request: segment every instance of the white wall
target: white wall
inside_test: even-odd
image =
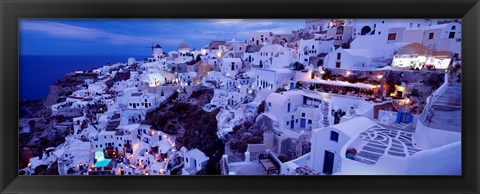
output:
[[[431,128],[426,126],[421,122],[417,122],[416,130],[414,135],[413,137],[414,141],[418,147],[425,149],[430,149],[442,146],[453,142],[460,141],[461,139],[461,133],[457,132],[453,132],[442,130]]]
[[[335,154],[334,156],[333,173],[339,172],[342,162],[342,155],[341,150],[346,143],[350,138],[340,130],[330,127],[325,128],[318,129],[313,132],[311,141],[312,145],[311,153],[310,166],[318,172],[323,172],[324,158],[325,154],[325,150],[329,151]],[[331,131],[336,131],[339,135],[337,142],[330,140],[330,135]]]

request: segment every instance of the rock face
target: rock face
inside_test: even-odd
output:
[[[220,174],[219,162],[224,152],[224,147],[223,142],[217,137],[217,123],[216,116],[219,111],[219,109],[209,112],[204,111],[200,105],[202,105],[210,101],[213,96],[213,90],[209,89],[204,89],[200,90],[196,90],[187,98],[180,98],[180,100],[173,102],[174,99],[170,99],[171,101],[148,113],[144,122],[144,124],[152,125],[152,128],[161,130],[166,133],[177,135],[176,144],[177,150],[184,146],[189,149],[197,148],[206,154],[210,158],[207,164],[205,173],[210,174]]]
[[[47,97],[44,101],[44,106],[49,107],[52,105],[57,103],[57,99],[60,95],[61,91],[59,90],[63,89],[57,85],[50,85],[50,89]]]
[[[19,134],[19,148],[21,148],[19,156],[19,169],[25,168],[28,164],[30,158],[32,157],[41,156],[44,149],[48,147],[55,147],[64,142],[67,135],[71,133],[71,126],[57,126],[57,122],[71,122],[73,118],[82,114],[83,109],[66,109],[59,113],[58,116],[52,115],[50,106],[57,103],[59,99],[69,95],[74,91],[78,89],[77,86],[83,84],[85,79],[96,79],[97,74],[69,74],[50,86],[50,91],[46,99],[42,101],[20,101],[20,118],[27,118],[32,121],[28,123],[31,130],[27,133],[23,133]],[[57,171],[51,167],[38,168],[38,174],[49,174],[54,173]]]
[[[48,95],[44,102],[44,106],[49,107],[52,105],[57,103],[59,98],[66,96],[79,89],[77,86],[83,84],[86,79],[91,79],[96,80],[97,78],[97,74],[89,73],[71,73],[66,75],[66,76],[59,80],[54,84],[50,86],[50,90]]]

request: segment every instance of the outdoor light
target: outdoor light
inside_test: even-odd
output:
[[[411,100],[408,98],[407,98],[403,101],[405,101],[405,104],[410,104]]]
[[[380,74],[380,75],[375,76],[379,79],[383,78],[383,75]]]

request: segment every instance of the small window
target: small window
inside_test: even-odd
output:
[[[305,113],[302,113],[302,117],[305,117]]]
[[[289,121],[287,121],[286,124],[286,126],[289,126]]]
[[[271,102],[270,103],[269,101],[268,106],[271,107]]]
[[[312,124],[312,120],[309,119],[308,122],[308,124]]]
[[[388,40],[396,40],[396,33],[391,33],[389,34],[388,35]]]
[[[332,131],[331,130],[330,136],[330,140],[333,141],[338,142],[338,138],[339,136],[338,132]]]
[[[434,33],[429,33],[429,38],[427,39],[433,39],[434,37]]]
[[[449,39],[453,39],[455,36],[455,32],[450,32],[449,35]]]
[[[340,60],[341,58],[341,53],[337,53],[337,60]]]

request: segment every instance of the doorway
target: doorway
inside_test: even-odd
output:
[[[325,150],[324,158],[323,173],[331,175],[333,171],[334,156],[334,153],[333,153],[329,151]]]

